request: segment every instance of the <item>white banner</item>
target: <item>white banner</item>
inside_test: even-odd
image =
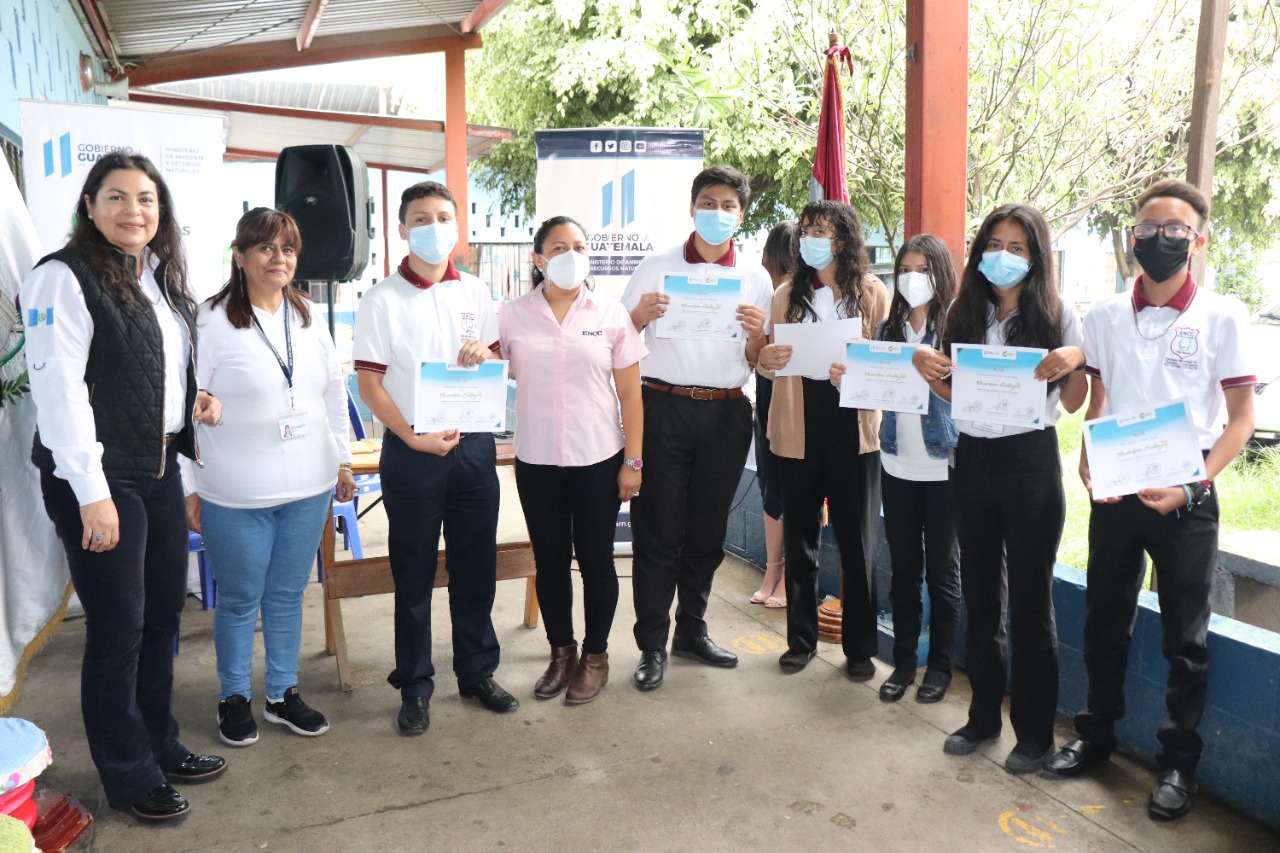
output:
[[[220,179],[226,133],[220,117],[101,106],[25,100],[19,102],[22,127],[26,202],[47,253],[64,246],[70,233],[77,196],[96,159],[114,150],[146,155],[163,175],[174,200],[175,215],[183,233],[192,291],[199,302],[222,287],[223,254],[233,235],[218,225],[217,206],[208,200],[223,190]]]
[[[693,228],[688,211],[691,182],[704,167],[704,131],[695,129],[596,128],[535,131],[537,154],[536,203],[538,223],[552,216],[567,215],[579,221],[586,229],[591,253],[591,271],[597,282],[597,292],[609,298],[619,299],[632,272],[645,256],[685,241]]]

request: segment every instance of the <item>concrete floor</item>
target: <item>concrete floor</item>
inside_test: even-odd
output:
[[[231,770],[215,783],[183,788],[193,805],[189,819],[173,827],[143,827],[105,805],[85,744],[77,694],[84,623],[69,621],[32,662],[13,712],[47,731],[57,761],[41,779],[78,798],[96,814],[94,850],[111,851],[770,851],[869,850],[924,851],[1252,851],[1280,851],[1280,836],[1202,795],[1189,816],[1171,825],[1151,822],[1144,809],[1153,778],[1149,770],[1119,757],[1090,779],[1066,781],[1011,776],[1000,765],[1014,741],[1008,724],[1000,741],[970,757],[943,755],[942,739],[965,721],[969,685],[961,672],[942,704],[880,703],[875,690],[891,668],[878,660],[878,676],[864,685],[845,680],[839,648],[824,644],[818,659],[801,675],[781,676],[775,660],[784,648],[785,614],[747,604],[760,572],[730,557],[718,574],[708,616],[712,637],[741,655],[737,670],[719,670],[674,658],[661,690],[639,694],[629,682],[637,657],[631,637],[630,583],[625,577],[613,635],[613,679],[598,701],[578,708],[531,697],[547,653],[544,634],[521,626],[524,584],[500,583],[493,617],[504,652],[497,680],[522,699],[517,712],[498,716],[460,699],[452,682],[446,595],[435,599],[438,681],[427,735],[402,739],[393,726],[399,698],[385,681],[392,657],[391,596],[353,600],[343,605],[357,685],[350,694],[338,691],[334,662],[324,654],[320,586],[307,591],[301,672],[302,694],[329,717],[332,729],[320,739],[304,739],[260,721],[261,739],[249,749],[229,749],[217,739],[212,616],[190,598],[176,670],[174,709],[189,749],[227,755]],[[385,546],[385,523],[376,509],[361,525],[367,553]],[[505,470],[503,533],[518,534],[520,514]],[[254,689],[261,691],[260,643]],[[623,559],[618,573],[629,576],[631,561]]]

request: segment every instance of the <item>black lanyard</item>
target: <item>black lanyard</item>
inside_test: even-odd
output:
[[[287,299],[283,302],[284,318],[284,327],[287,358],[287,365],[270,340],[255,313],[251,312],[251,318],[261,333],[264,340],[275,357],[286,380],[289,391],[289,403],[291,410],[294,404],[292,379],[294,362],[291,341],[291,334],[289,318],[289,306]]]

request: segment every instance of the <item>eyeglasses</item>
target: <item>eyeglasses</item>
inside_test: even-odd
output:
[[[1162,225],[1138,224],[1131,227],[1134,237],[1141,239],[1149,238],[1161,233],[1172,239],[1183,239],[1193,236],[1199,236],[1199,232],[1190,226],[1180,223],[1170,223]]]

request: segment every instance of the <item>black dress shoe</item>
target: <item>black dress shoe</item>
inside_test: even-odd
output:
[[[897,702],[904,696],[907,689],[914,681],[914,672],[900,673],[895,670],[879,689],[879,698],[885,702]]]
[[[717,646],[707,635],[693,638],[683,638],[677,635],[672,638],[671,653],[678,657],[700,661],[708,665],[725,668],[737,667],[738,658],[735,654]]]
[[[1190,774],[1173,768],[1162,773],[1151,795],[1148,806],[1148,813],[1152,819],[1165,821],[1179,819],[1190,810],[1192,805],[1192,796],[1198,789]]]
[[[779,667],[784,674],[793,674],[802,671],[816,655],[816,650],[789,650],[779,657]]]
[[[944,671],[930,668],[926,670],[925,677],[917,691],[915,701],[922,704],[931,704],[941,701],[948,689],[951,681],[951,675],[949,671]]]
[[[865,681],[874,677],[876,670],[873,662],[870,658],[854,659],[847,659],[845,670],[846,677],[853,681]]]
[[[192,783],[209,781],[223,774],[227,768],[227,762],[221,756],[189,754],[185,760],[178,766],[166,772],[166,776],[169,782],[186,783]]]
[[[424,734],[429,727],[430,723],[427,698],[415,696],[402,698],[402,705],[397,718],[397,726],[400,733],[407,736],[414,736]]]
[[[1096,765],[1108,761],[1111,752],[1085,739],[1076,739],[1065,744],[1052,756],[1044,762],[1043,768],[1046,774],[1064,778],[1073,777]]]
[[[668,661],[668,653],[664,650],[642,651],[642,656],[633,676],[636,687],[642,691],[649,691],[657,689],[662,685]]]
[[[130,805],[128,809],[139,821],[146,823],[158,823],[186,818],[190,808],[188,801],[168,783],[153,788],[140,800]]]
[[[515,710],[519,705],[518,699],[497,684],[493,678],[489,677],[475,684],[459,687],[459,693],[466,698],[477,698],[486,709],[499,713],[505,713]]]

